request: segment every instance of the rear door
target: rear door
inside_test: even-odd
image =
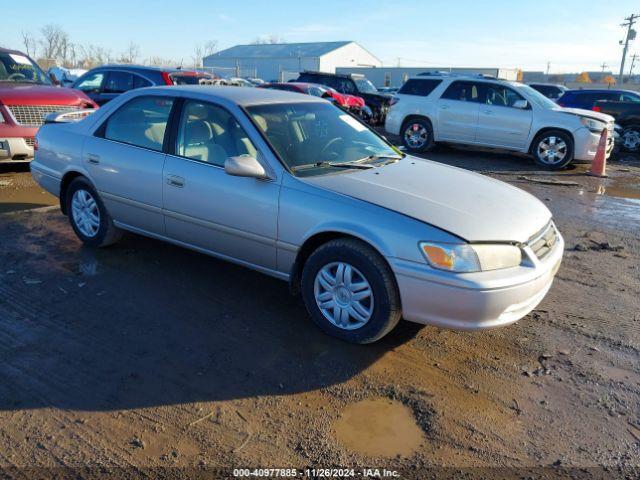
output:
[[[88,171],[91,180],[95,186],[114,220],[145,232],[164,234],[164,220],[162,212],[162,201],[163,169],[165,158],[163,151],[164,138],[170,113],[175,99],[162,96],[143,96],[134,98],[115,111],[100,127],[93,136],[86,138],[83,150],[83,163]]]
[[[99,99],[99,104],[104,104],[115,98],[119,95],[128,91],[134,88],[134,76],[132,73],[124,71],[112,70],[114,71],[108,71]]]
[[[525,148],[531,127],[533,115],[533,111],[530,105],[525,108],[516,108],[517,102],[525,102],[524,98],[512,88],[498,84],[486,83],[482,85],[481,94],[482,102],[480,106],[478,125],[476,133],[476,139],[477,143],[487,146],[521,149]]]
[[[478,122],[480,94],[480,87],[477,82],[467,81],[453,81],[438,100],[437,111],[438,119],[436,133],[437,140],[467,143],[474,143],[476,139],[476,131]]]

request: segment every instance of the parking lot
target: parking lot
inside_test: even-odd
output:
[[[609,179],[588,178],[585,165],[553,174],[537,170],[531,160],[511,155],[439,147],[425,157],[489,175],[529,191],[548,204],[567,243],[563,264],[549,295],[536,310],[513,326],[484,332],[459,332],[404,323],[381,341],[371,346],[353,346],[325,336],[310,322],[300,299],[289,296],[286,283],[202,255],[132,234],[116,247],[96,251],[82,246],[58,209],[41,208],[56,202],[32,183],[27,167],[1,167],[0,186],[0,386],[0,463],[4,468],[73,466],[129,469],[138,472],[162,468],[167,477],[179,473],[168,467],[193,467],[197,472],[225,465],[257,465],[286,468],[308,465],[376,466],[398,469],[408,477],[425,478],[419,469],[431,466],[513,468],[542,473],[541,466],[588,478],[636,466],[640,448],[640,199],[640,158],[625,155],[609,162]],[[392,430],[384,421],[393,417]]]

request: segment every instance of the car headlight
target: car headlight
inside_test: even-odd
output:
[[[466,273],[495,270],[519,266],[522,261],[522,252],[519,247],[505,244],[456,244],[425,242],[421,242],[419,246],[428,263],[434,268],[457,273]]]
[[[586,117],[580,117],[580,123],[594,133],[601,133],[606,127],[606,123],[602,122]]]

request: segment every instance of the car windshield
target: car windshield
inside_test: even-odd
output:
[[[334,173],[339,169],[346,171],[350,168],[369,168],[402,158],[403,154],[389,144],[365,125],[349,114],[331,104],[322,102],[270,104],[250,106],[246,108],[254,122],[266,137],[281,159],[294,174],[300,176],[308,176]]]
[[[49,85],[51,83],[46,74],[33,62],[27,57],[18,53],[0,53],[0,82],[32,83],[45,84]]]
[[[549,109],[555,109],[559,108],[558,104],[554,102],[533,88],[528,85],[520,84],[516,86],[520,92],[524,93],[525,97],[530,101],[538,106],[542,108]]]
[[[368,93],[377,93],[378,91],[376,88],[368,79],[364,78],[354,78],[354,81],[356,84],[359,92]]]

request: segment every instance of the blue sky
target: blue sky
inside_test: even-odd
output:
[[[141,57],[159,56],[189,63],[196,45],[215,39],[221,49],[268,35],[276,35],[289,42],[341,40],[355,40],[390,65],[501,67],[518,67],[528,70],[544,70],[549,60],[552,72],[587,70],[598,70],[604,61],[616,72],[619,67],[621,48],[618,44],[624,33],[619,24],[631,13],[640,13],[640,2],[628,0],[479,0],[367,1],[363,0],[279,1],[240,0],[236,2],[212,0],[181,0],[168,2],[145,0],[111,0],[107,2],[93,2],[73,0],[0,0],[2,23],[0,30],[0,45],[22,49],[21,31],[30,31],[36,35],[43,24],[54,23],[64,28],[75,43],[100,45],[118,55],[132,41],[140,46]],[[640,36],[636,45],[632,45],[630,53],[640,52]]]

